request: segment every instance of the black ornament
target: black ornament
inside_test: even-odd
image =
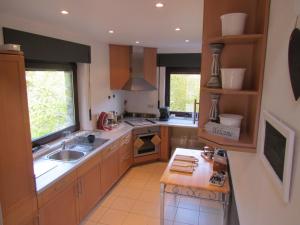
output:
[[[292,33],[290,37],[289,47],[288,58],[289,64],[290,78],[292,87],[294,94],[295,100],[297,101],[300,96],[300,30],[297,28],[295,28]]]

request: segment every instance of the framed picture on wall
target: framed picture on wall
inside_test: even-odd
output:
[[[260,157],[263,163],[270,175],[284,202],[288,203],[290,198],[290,190],[292,167],[293,160],[294,144],[295,132],[282,122],[267,111],[263,111],[262,137],[261,141],[260,152]]]

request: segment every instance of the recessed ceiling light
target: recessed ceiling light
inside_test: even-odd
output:
[[[187,38],[185,41],[186,43],[190,42]]]
[[[180,31],[181,29],[182,28],[179,27],[175,28],[175,31]]]
[[[114,34],[114,30],[109,30],[108,33],[113,34]]]
[[[139,44],[140,44],[140,41],[137,41],[134,43]]]
[[[158,4],[157,2],[155,6],[158,8],[160,8],[164,7],[164,4],[160,2],[158,2]]]
[[[69,12],[65,10],[63,10],[62,9],[61,14],[65,15],[69,14]]]

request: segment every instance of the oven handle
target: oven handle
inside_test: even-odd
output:
[[[148,134],[144,134],[136,135],[136,139],[138,138],[154,135],[152,136],[158,135],[159,137],[159,133],[146,133]]]

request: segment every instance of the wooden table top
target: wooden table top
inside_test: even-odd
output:
[[[207,161],[201,157],[201,150],[193,150],[189,149],[177,148],[174,153],[170,161],[161,178],[160,182],[166,185],[174,185],[191,188],[200,189],[216,192],[226,193],[230,193],[229,179],[227,178],[223,186],[223,187],[214,186],[209,183],[209,180],[213,172],[213,163]],[[189,174],[169,171],[176,154],[194,156],[199,160],[198,165],[193,173],[194,174]]]

